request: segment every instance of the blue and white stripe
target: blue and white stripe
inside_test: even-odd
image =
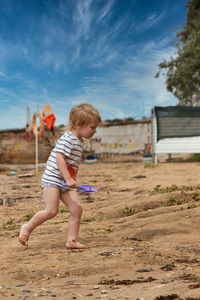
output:
[[[60,171],[57,165],[56,160],[56,153],[59,152],[63,153],[65,156],[66,165],[73,165],[74,168],[77,173],[79,166],[81,160],[82,154],[83,143],[74,135],[69,131],[68,131],[62,135],[57,142],[48,159],[46,164],[46,168],[42,177],[42,182],[47,183],[55,184],[62,187],[62,182],[63,178],[60,173]]]

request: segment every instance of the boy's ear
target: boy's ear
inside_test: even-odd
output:
[[[80,127],[80,124],[78,120],[75,124],[76,127]]]

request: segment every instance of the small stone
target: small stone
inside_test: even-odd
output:
[[[70,280],[65,283],[69,284],[72,284],[76,281],[74,280]]]
[[[104,290],[103,291],[102,289],[101,294],[107,294],[108,292]]]
[[[93,293],[89,293],[85,296],[93,296]]]
[[[51,297],[57,297],[57,295],[56,294],[52,294]]]
[[[137,272],[151,272],[152,270],[152,268],[143,267],[145,268],[141,268],[137,270],[135,271]]]
[[[25,289],[21,292],[28,293],[30,293],[32,291],[30,290]]]
[[[174,279],[169,279],[168,280],[164,280],[164,281],[160,283],[162,284],[166,284],[170,283],[174,281]]]
[[[25,286],[25,284],[16,284],[16,287],[20,287]]]
[[[115,290],[120,288],[118,286],[114,286],[110,288],[112,289],[110,290]]]
[[[96,290],[100,288],[101,287],[97,285],[93,287],[92,290]]]

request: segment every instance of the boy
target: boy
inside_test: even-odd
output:
[[[28,223],[22,225],[20,233],[18,238],[20,243],[25,246],[28,246],[28,240],[31,233],[37,226],[52,218],[57,214],[59,207],[59,200],[61,199],[68,208],[70,213],[70,216],[68,226],[68,235],[66,245],[67,248],[72,249],[77,249],[88,248],[87,246],[77,241],[81,218],[82,210],[78,194],[76,191],[69,190],[77,187],[75,177],[77,173],[82,154],[83,142],[83,138],[89,139],[96,133],[96,129],[101,121],[100,113],[90,104],[83,103],[72,108],[69,115],[69,130],[60,137],[50,155],[46,164],[46,168],[42,177],[42,185],[45,204],[46,205],[45,209],[36,213]],[[62,182],[63,178],[66,182],[68,187],[63,187]]]

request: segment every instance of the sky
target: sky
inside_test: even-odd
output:
[[[0,129],[22,128],[26,127],[27,117],[26,107],[30,107],[31,119],[38,106],[41,112],[43,104],[49,104],[56,117],[56,126],[67,123],[69,111],[73,106],[83,102],[92,103],[99,111],[103,120],[109,119],[133,117],[137,121],[144,116],[149,117],[154,106],[163,106],[176,105],[178,101],[171,93],[167,92],[165,83],[166,77],[162,76],[155,78],[158,68],[158,64],[164,60],[168,60],[176,55],[176,33],[180,31],[185,24],[187,10],[186,5],[188,1],[183,0],[66,0],[0,0]]]

